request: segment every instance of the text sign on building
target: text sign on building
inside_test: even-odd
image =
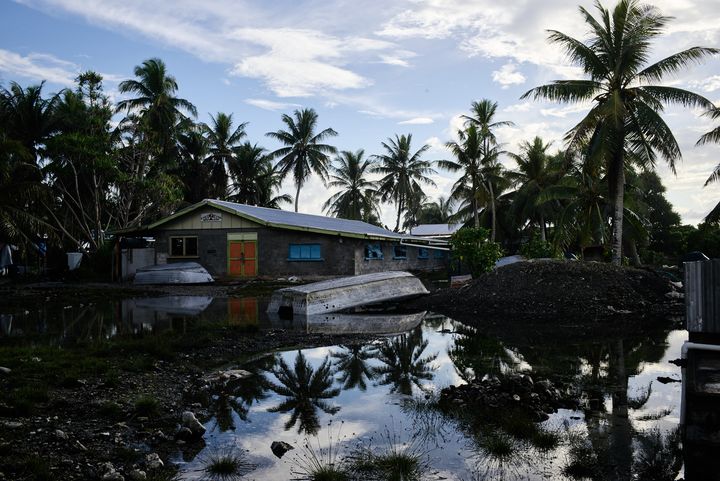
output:
[[[216,213],[205,213],[200,215],[200,218],[201,222],[222,222],[222,214]]]

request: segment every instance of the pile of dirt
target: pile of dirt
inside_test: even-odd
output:
[[[511,264],[485,274],[459,288],[441,289],[411,303],[412,308],[431,310],[472,325],[518,321],[526,323],[550,323],[554,325],[623,324],[637,325],[638,321],[667,320],[682,313],[682,295],[668,279],[650,270],[611,266],[610,264],[544,260]]]

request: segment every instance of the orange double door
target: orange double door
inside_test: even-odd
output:
[[[257,275],[257,240],[228,240],[228,273],[230,276],[253,277]]]

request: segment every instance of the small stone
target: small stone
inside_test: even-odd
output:
[[[288,451],[294,449],[294,447],[288,443],[283,441],[274,441],[271,445],[271,449],[273,453],[276,457],[281,458]]]
[[[514,401],[518,402],[522,399],[521,398],[518,394],[513,394],[513,396],[512,397]]]
[[[178,430],[174,436],[177,441],[186,441],[191,440],[195,437],[194,436],[192,432],[189,428],[183,426],[178,429]]]
[[[63,431],[59,429],[55,430],[55,436],[60,439],[64,440],[68,440],[69,438],[67,434]]]
[[[133,469],[128,475],[129,479],[133,481],[144,481],[148,478],[146,472],[138,469]]]
[[[146,464],[149,469],[154,469],[163,468],[164,464],[160,457],[157,453],[150,453],[145,457]]]
[[[182,415],[182,426],[188,428],[192,433],[195,438],[199,438],[203,436],[206,430],[204,426],[199,422],[195,416],[195,414],[190,411],[185,411]]]
[[[75,442],[75,446],[82,451],[87,451],[87,447],[84,446],[80,441],[76,440]]]
[[[0,373],[5,374],[9,374],[11,373],[11,369],[6,367],[0,366]]]
[[[113,472],[109,472],[102,476],[102,481],[125,481],[125,479],[122,475],[122,474],[116,471],[111,471]]]

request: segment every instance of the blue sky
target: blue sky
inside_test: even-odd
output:
[[[414,145],[431,144],[427,159],[448,158],[444,145],[461,125],[459,118],[474,100],[488,98],[499,102],[498,120],[512,120],[517,126],[500,129],[498,135],[508,150],[516,150],[518,142],[539,135],[561,148],[563,133],[573,126],[587,107],[518,100],[525,91],[549,80],[578,77],[579,72],[567,62],[560,50],[546,41],[546,29],[556,29],[581,39],[587,35],[577,9],[580,4],[592,10],[592,2],[559,0],[461,1],[457,0],[319,1],[168,0],[164,1],[5,0],[0,5],[0,84],[15,81],[25,86],[46,79],[48,93],[70,85],[79,71],[91,69],[104,74],[107,92],[118,100],[117,82],[131,77],[134,66],[151,57],[161,57],[180,84],[180,95],[198,106],[200,122],[219,111],[232,112],[238,122],[248,122],[248,139],[270,149],[278,147],[263,134],[281,127],[280,115],[304,106],[318,110],[321,128],[332,126],[339,134],[334,143],[343,151],[364,148],[367,154],[381,153],[380,142],[396,134],[412,133]],[[663,164],[657,167],[668,189],[668,197],[687,223],[697,223],[720,198],[720,186],[701,187],[718,161],[720,146],[693,147],[698,137],[714,125],[696,112],[671,107],[664,116],[680,142],[684,158],[675,177]],[[719,0],[658,0],[651,3],[675,18],[654,52],[655,60],[693,45],[720,47]],[[666,84],[688,88],[720,103],[720,57],[667,80]],[[316,177],[301,191],[300,210],[317,214],[330,193]],[[447,195],[456,175],[441,171],[435,178],[438,187],[426,189],[431,197]],[[393,226],[394,208],[384,205],[383,220]],[[294,191],[289,181],[284,190]]]

